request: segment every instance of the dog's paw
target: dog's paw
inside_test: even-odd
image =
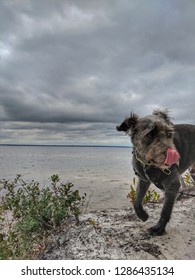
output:
[[[148,220],[149,216],[147,213],[147,212],[144,211],[140,217],[139,218],[144,222]]]
[[[157,225],[152,227],[148,229],[148,233],[153,236],[159,236],[164,234],[165,232],[165,227],[157,224]]]
[[[144,222],[148,220],[149,216],[147,212],[143,210],[141,211],[136,211],[136,213],[139,219],[140,219]]]
[[[138,218],[142,220],[143,222],[147,221],[149,217],[148,213],[144,210],[142,205],[135,203],[134,205],[134,209]]]

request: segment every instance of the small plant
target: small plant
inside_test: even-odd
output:
[[[160,195],[154,190],[148,190],[145,196],[144,195],[144,199],[143,202],[145,203],[152,202],[154,203],[159,201],[160,199]],[[132,184],[130,186],[130,191],[127,196],[132,202],[134,202],[136,197],[136,179],[134,176]]]
[[[129,199],[130,197],[130,199],[133,203],[135,201],[136,193],[135,187],[136,183],[136,179],[134,176],[132,184],[130,186],[130,191],[127,196]]]
[[[50,187],[41,187],[38,182],[33,181],[25,182],[22,178],[20,174],[12,181],[1,180],[0,183],[6,191],[6,195],[2,198],[2,202],[0,206],[0,259],[9,259],[28,258],[29,253],[32,257],[32,252],[35,252],[43,247],[48,232],[54,231],[58,227],[64,223],[70,215],[74,215],[77,222],[81,207],[84,204],[85,196],[81,197],[78,190],[73,190],[73,184],[68,182],[67,184],[61,183],[58,175],[51,176],[51,182]]]
[[[151,190],[148,190],[144,198],[144,203],[146,203],[150,202],[155,203],[159,202],[160,198],[160,196],[155,190],[149,191]]]
[[[194,181],[191,176],[189,172],[185,172],[185,173],[182,177],[182,178],[184,182],[184,184],[183,185],[188,187],[191,186],[195,185],[194,182]]]
[[[90,225],[94,228],[96,232],[101,231],[101,228],[98,222],[96,222],[93,218],[89,218],[88,221]]]

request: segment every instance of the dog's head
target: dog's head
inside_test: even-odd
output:
[[[130,117],[126,118],[120,125],[116,127],[118,131],[123,131],[130,135],[132,143],[135,147],[136,151],[140,156],[144,162],[148,162],[163,166],[166,160],[167,156],[167,151],[169,148],[176,149],[173,142],[174,126],[169,115],[167,110],[161,111],[163,110],[154,110],[152,114],[145,117],[140,117],[132,112]]]

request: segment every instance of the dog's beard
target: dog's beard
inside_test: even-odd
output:
[[[167,156],[167,150],[170,148],[176,150],[176,149],[172,141],[170,140],[162,144],[162,140],[161,142],[157,140],[152,143],[153,144],[147,145],[145,145],[145,141],[143,144],[140,140],[139,143],[139,145],[137,145],[136,150],[139,155],[139,156],[145,164],[152,164],[162,169],[168,168],[167,167],[167,165],[165,163]]]
[[[159,147],[153,146],[152,148],[147,151],[149,152],[146,152],[145,156],[146,162],[153,163],[160,165],[162,165],[164,162],[166,158],[166,152],[167,148],[165,147]]]

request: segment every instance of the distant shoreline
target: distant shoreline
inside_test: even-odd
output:
[[[130,146],[122,146],[118,145],[120,146],[108,145],[62,145],[64,144],[60,145],[44,144],[0,144],[0,146],[4,146],[13,147],[11,146],[20,147],[72,147],[89,148],[133,148]]]

